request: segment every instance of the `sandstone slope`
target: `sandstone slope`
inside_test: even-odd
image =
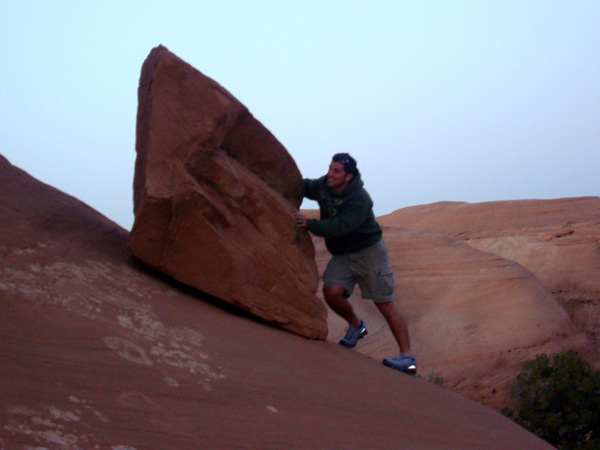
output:
[[[549,445],[492,411],[450,391],[388,369],[362,355],[326,341],[311,341],[251,319],[235,309],[222,307],[212,298],[143,269],[126,251],[127,232],[82,203],[29,177],[0,156],[0,218],[3,232],[0,237],[0,448],[97,449],[121,450],[223,448],[414,449],[550,449]]]

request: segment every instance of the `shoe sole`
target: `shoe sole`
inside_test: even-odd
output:
[[[412,366],[408,368],[404,369],[397,367],[392,364],[391,364],[384,360],[383,362],[382,362],[384,366],[391,368],[402,373],[404,373],[410,375],[416,375],[417,371],[416,367]]]
[[[355,347],[358,341],[368,334],[368,331],[365,329],[364,333],[361,334],[354,344],[348,343],[343,340],[343,339],[339,341],[339,345],[341,345],[347,348],[351,349]]]

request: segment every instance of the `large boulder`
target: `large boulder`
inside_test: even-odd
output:
[[[326,309],[316,294],[318,279],[312,242],[307,234],[295,226],[292,212],[302,201],[302,179],[296,164],[282,145],[245,107],[226,90],[160,45],[151,51],[142,68],[139,91],[134,189],[134,206],[135,220],[128,242],[129,249],[141,261],[181,282],[230,303],[263,319],[305,337],[323,339],[327,336]]]

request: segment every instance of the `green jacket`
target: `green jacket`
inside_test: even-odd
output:
[[[324,237],[327,249],[333,254],[341,254],[359,251],[377,243],[382,238],[382,229],[376,221],[373,212],[373,203],[362,182],[360,175],[356,175],[351,181],[344,191],[339,195],[332,192],[326,182],[326,176],[316,179],[304,179],[304,186],[305,190],[304,196],[318,202],[320,209],[320,220],[312,219],[307,220],[307,229],[315,235]]]

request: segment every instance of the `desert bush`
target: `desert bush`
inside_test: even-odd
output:
[[[503,413],[540,437],[561,449],[583,449],[587,450],[600,449],[600,372],[595,370],[573,350],[549,355],[538,355],[534,360],[526,362],[511,388],[511,397],[517,407],[515,412],[505,409]]]
[[[428,382],[440,387],[444,385],[444,381],[442,376],[437,372],[431,372],[427,374],[427,380]]]

